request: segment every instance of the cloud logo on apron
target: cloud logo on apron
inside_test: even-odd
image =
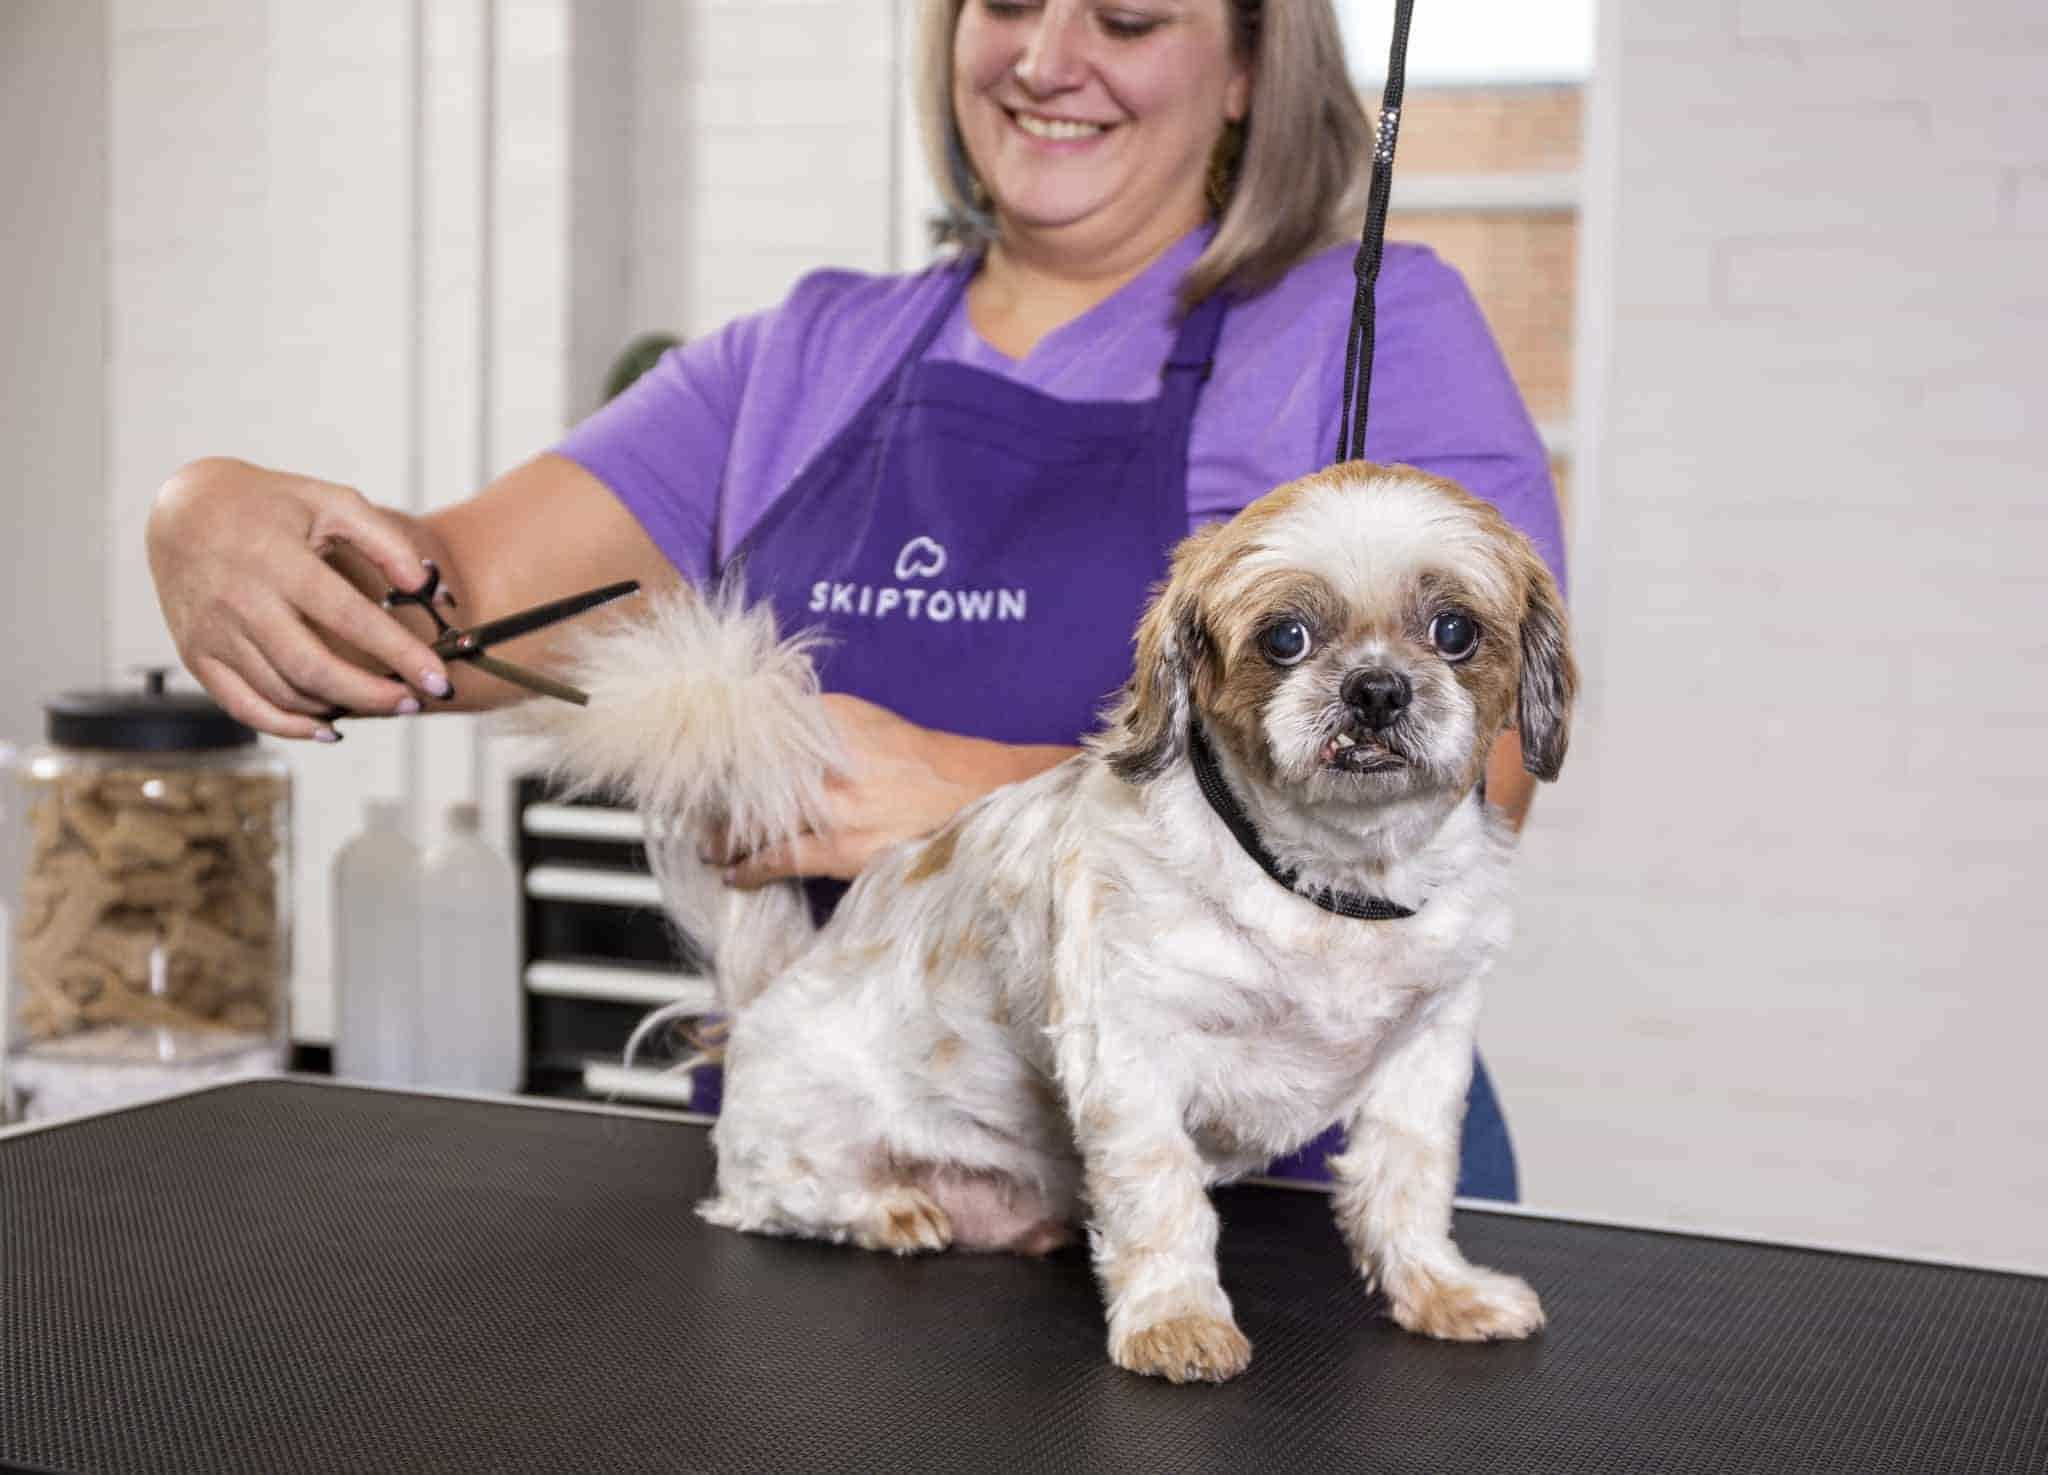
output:
[[[961,588],[903,584],[875,585],[823,580],[812,583],[809,612],[879,619],[897,616],[934,623],[1012,622],[1026,619],[1028,602],[1024,588]],[[917,535],[903,545],[892,568],[897,581],[935,578],[947,565],[946,549],[929,536]]]
[[[894,574],[899,581],[915,577],[933,577],[945,567],[945,552],[943,547],[927,536],[918,535],[905,544],[895,561]]]

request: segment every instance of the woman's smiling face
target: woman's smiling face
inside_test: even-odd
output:
[[[1106,252],[1139,240],[1172,241],[1205,218],[1208,159],[1226,122],[1244,117],[1249,101],[1249,68],[1233,55],[1226,0],[966,0],[954,34],[953,107],[970,160],[989,192],[1006,241],[1019,233],[1065,233],[1061,238]]]

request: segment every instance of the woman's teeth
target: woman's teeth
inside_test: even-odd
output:
[[[1050,140],[1071,140],[1092,137],[1105,131],[1107,125],[1042,118],[1023,113],[1013,115],[1019,127],[1032,136]]]

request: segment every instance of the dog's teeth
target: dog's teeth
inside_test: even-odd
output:
[[[1352,747],[1356,745],[1355,739],[1347,734],[1338,734],[1335,739],[1335,746],[1340,750]]]

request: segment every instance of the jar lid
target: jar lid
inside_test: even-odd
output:
[[[45,702],[47,738],[52,744],[63,747],[106,750],[183,751],[231,749],[255,743],[257,734],[232,717],[208,697],[200,693],[166,692],[166,669],[149,668],[141,691],[71,692]]]

